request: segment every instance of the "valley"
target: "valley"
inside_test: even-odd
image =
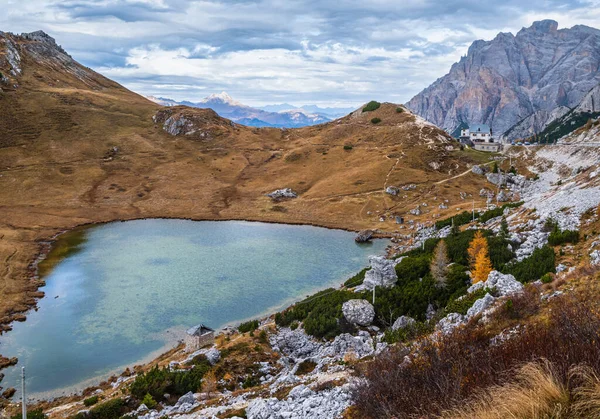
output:
[[[8,368],[0,403],[0,417],[18,418],[18,368],[28,361],[54,380],[31,390],[41,392],[70,387],[60,398],[35,401],[29,408],[39,417],[89,419],[136,417],[144,419],[174,418],[485,417],[594,417],[600,411],[586,402],[597,399],[600,351],[598,294],[600,201],[596,73],[584,71],[569,90],[543,96],[546,104],[522,102],[523,91],[561,72],[561,63],[549,70],[534,66],[516,69],[521,81],[530,76],[527,87],[487,76],[494,48],[549,45],[562,52],[562,38],[573,53],[567,61],[584,62],[598,35],[595,29],[583,26],[558,30],[555,21],[541,21],[515,35],[501,34],[489,44],[478,40],[451,73],[405,105],[372,101],[337,119],[296,128],[248,126],[224,117],[219,109],[154,102],[78,63],[45,32],[0,35],[0,368]],[[501,154],[478,151],[447,134],[465,122],[487,122],[502,133],[521,123],[515,132],[545,135],[553,145],[524,147],[506,145]],[[206,321],[219,330],[207,340],[184,329]],[[70,371],[58,370],[55,362],[69,355],[85,366],[69,365]],[[177,345],[164,353],[164,335],[177,329]],[[224,94],[214,98],[231,105],[234,100]],[[555,107],[569,97],[565,114]],[[521,394],[520,402],[511,402],[506,395]],[[470,72],[467,67],[480,61],[487,63]],[[113,340],[116,331],[131,340]],[[375,243],[357,245],[358,237]]]

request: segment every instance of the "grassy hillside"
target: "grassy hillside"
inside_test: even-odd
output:
[[[398,231],[393,215],[403,215],[418,222],[429,222],[465,204],[461,192],[474,195],[479,206],[484,202],[477,194],[483,180],[467,173],[472,164],[487,161],[489,155],[464,152],[442,131],[392,104],[383,104],[373,111],[358,111],[328,124],[298,129],[251,128],[229,122],[209,110],[180,107],[167,109],[189,119],[192,133],[175,135],[166,132],[159,114],[161,107],[78,64],[51,42],[0,34],[0,71],[10,79],[1,84],[0,105],[0,258],[3,262],[0,277],[0,323],[7,324],[21,316],[42,294],[37,291],[40,281],[30,279],[35,272],[34,259],[45,243],[58,233],[81,224],[148,217],[174,217],[217,220],[238,219],[310,224],[349,229],[377,228],[384,232]],[[298,199],[276,202],[264,195],[275,189],[289,187],[299,194]],[[396,198],[384,193],[385,187],[417,184],[416,189],[404,191]],[[8,44],[19,53],[20,73],[7,61]],[[425,202],[430,206],[421,216],[408,216],[408,211]],[[437,210],[440,200],[448,200],[448,209]],[[372,118],[379,118],[381,122],[373,125]]]

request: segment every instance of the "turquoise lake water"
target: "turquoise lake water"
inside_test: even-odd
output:
[[[314,227],[231,221],[217,222],[155,219],[104,224],[85,230],[85,241],[74,252],[58,263],[46,277],[45,297],[38,302],[39,310],[28,313],[26,323],[14,323],[12,331],[0,337],[0,354],[19,357],[18,366],[2,371],[7,375],[1,384],[4,388],[20,386],[20,367],[25,365],[28,377],[26,382],[30,395],[40,397],[60,395],[88,385],[97,384],[100,379],[129,365],[149,360],[175,344],[185,329],[200,323],[216,328],[275,311],[320,289],[338,285],[368,264],[368,255],[384,253],[388,241],[378,240],[371,244],[355,244],[353,233]]]

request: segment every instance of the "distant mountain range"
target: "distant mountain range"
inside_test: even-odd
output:
[[[167,98],[148,96],[147,98],[156,103],[166,106],[184,105],[199,108],[211,108],[221,116],[227,118],[244,125],[256,127],[268,127],[293,128],[321,124],[346,115],[355,109],[349,108],[321,108],[315,105],[309,105],[299,108],[289,104],[271,105],[261,108],[256,108],[245,105],[233,99],[225,92],[217,94],[212,94],[198,102],[183,101],[179,102]]]
[[[544,131],[553,121],[566,115],[579,105],[587,94],[600,83],[600,30],[580,25],[567,29],[558,29],[558,23],[552,20],[534,22],[531,27],[520,30],[516,36],[510,33],[500,33],[491,41],[478,40],[471,45],[466,56],[452,66],[449,73],[435,82],[408,102],[407,107],[424,118],[454,134],[465,124],[489,124],[496,135],[504,135],[509,139],[526,138]]]

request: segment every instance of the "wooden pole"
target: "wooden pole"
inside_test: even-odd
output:
[[[21,391],[22,391],[21,397],[22,401],[22,417],[23,419],[27,419],[26,395],[25,388],[25,367],[22,367],[22,387]]]

